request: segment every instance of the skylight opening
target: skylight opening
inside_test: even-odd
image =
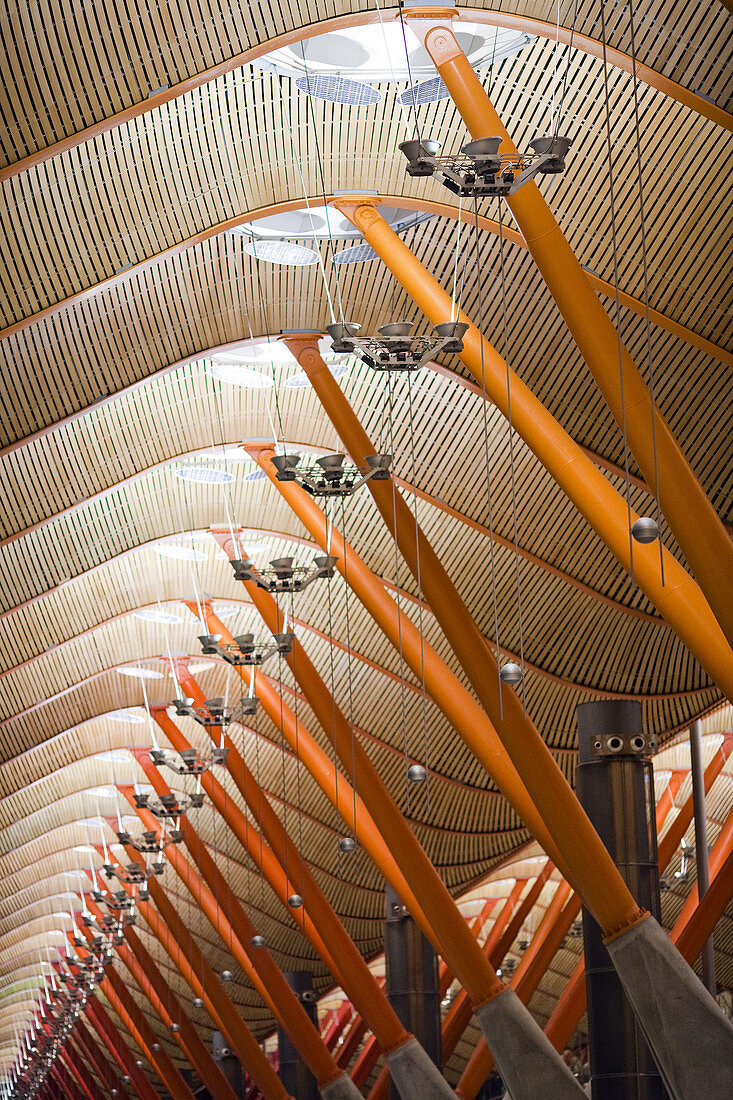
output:
[[[192,483],[215,485],[228,484],[235,480],[234,475],[228,471],[214,467],[202,465],[190,465],[177,468],[174,474],[181,480]]]

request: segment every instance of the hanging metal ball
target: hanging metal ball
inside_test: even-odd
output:
[[[203,999],[199,997],[195,997],[192,1001],[192,1007],[196,1009],[201,1009],[204,1007],[204,1003]]]
[[[427,781],[427,770],[421,765],[417,765],[412,765],[408,768],[407,775],[408,780],[413,783],[422,783]]]
[[[227,982],[225,983],[233,982],[234,979],[233,974],[230,970],[224,970],[221,974],[221,978],[222,982]]]
[[[641,517],[632,524],[631,532],[634,539],[641,544],[648,544],[653,542],[660,537],[659,527],[656,521],[649,517]]]
[[[303,904],[303,899],[299,894],[295,893],[290,895],[288,899],[288,906],[292,908],[300,908]]]
[[[161,1049],[161,1045],[157,1042],[155,1042],[151,1044],[151,1051],[158,1053]]]
[[[174,1022],[170,1025],[169,1029],[172,1034],[176,1034],[180,1032],[180,1025]]]
[[[265,937],[259,934],[257,934],[252,937],[251,942],[252,946],[256,948],[262,948],[266,945]]]
[[[136,1058],[135,1063],[136,1068],[141,1069],[144,1067],[144,1063],[141,1059],[137,1059]]]
[[[128,1084],[131,1082],[131,1076],[126,1074],[127,1075],[123,1075],[122,1079],[123,1083]]]
[[[356,842],[353,837],[345,836],[338,839],[338,848],[340,852],[347,854],[353,853],[356,849]]]
[[[502,682],[511,685],[519,684],[523,677],[523,673],[520,666],[513,662],[509,662],[501,667],[499,674]]]

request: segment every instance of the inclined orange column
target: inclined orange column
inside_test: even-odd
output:
[[[303,929],[313,943],[313,934],[318,936],[318,952],[360,1013],[366,1019],[385,1052],[401,1046],[409,1037],[363,959],[287,835],[282,824],[257,784],[229,736],[224,740],[227,748],[227,768],[281,865],[299,869],[290,891],[300,893],[304,901]],[[208,772],[202,775],[202,785],[240,842],[246,846],[247,819]],[[203,702],[203,694],[188,670],[179,666],[180,684],[196,702]],[[176,751],[190,746],[178,728],[169,720],[163,728]],[[300,920],[300,909],[288,909],[295,920]],[[317,919],[319,931],[314,926]]]
[[[728,815],[709,854],[709,868],[711,881],[716,877],[725,861],[733,848],[733,808]],[[675,941],[688,923],[692,914],[699,906],[697,882],[692,888],[677,918],[670,937]]]
[[[658,847],[658,864],[661,869],[666,868],[680,844],[692,821],[694,810],[692,795],[690,795],[681,808],[664,836],[660,839]],[[728,732],[705,770],[704,779],[704,789],[707,794],[723,768],[733,749],[733,733]]]
[[[139,987],[166,1027],[174,1024],[178,1025],[180,1045],[192,1068],[196,1071],[209,1092],[219,1100],[237,1100],[236,1095],[161,972],[131,926],[124,926],[122,931],[128,944],[117,947],[117,954],[128,969]],[[97,918],[102,916],[101,911],[93,901],[87,901],[88,908]]]
[[[110,1004],[158,1074],[174,1100],[193,1100],[193,1095],[164,1049],[154,1050],[153,1046],[158,1045],[156,1036],[143,1014],[121,980],[112,967],[107,967],[100,983],[101,988]],[[92,931],[80,924],[80,930],[87,940],[92,940]],[[73,934],[68,933],[69,943],[74,944]]]
[[[119,1087],[120,1081],[114,1069],[103,1055],[99,1047],[86,1027],[80,1016],[75,1022],[73,1034],[82,1051],[96,1072],[103,1084],[106,1088]]]
[[[510,984],[524,1003],[528,1003],[541,978],[552,961],[571,925],[578,915],[581,905],[580,899],[572,893],[570,885],[564,881],[559,884],[530,945],[517,968]],[[495,1064],[484,1038],[481,1038],[457,1086],[456,1095],[466,1100],[474,1100]]]
[[[195,995],[203,999],[208,1014],[223,1034],[249,1076],[257,1083],[266,1100],[291,1100],[265,1055],[231,1000],[222,988],[217,975],[207,961],[194,936],[188,929],[157,880],[153,878],[146,883],[155,905],[136,898],[136,905],[152,933],[161,944]],[[126,846],[127,855],[132,861],[140,857],[132,846]],[[132,894],[132,887],[124,886],[128,893]],[[111,858],[118,862],[117,858],[110,853]]]
[[[468,324],[460,357],[493,402],[506,417],[509,412],[508,376],[511,388],[511,419],[515,429],[626,570],[631,568],[629,519],[626,501],[577,444],[462,312],[457,319]],[[661,578],[659,548],[656,542],[646,545],[634,543],[633,564],[636,582],[706,671],[728,698],[733,698],[733,655],[730,644],[695,581],[669,551],[663,550],[665,584]],[[364,198],[338,199],[333,204],[356,226],[433,325],[451,318],[452,299],[377,212],[378,199]],[[487,684],[493,677],[483,675]],[[638,518],[632,511],[631,522]]]
[[[76,1081],[84,1095],[90,1100],[104,1100],[103,1093],[90,1073],[86,1065],[70,1043],[62,1046],[59,1053],[72,1077]]]
[[[61,1058],[55,1060],[55,1066],[63,1082],[62,1086],[67,1095],[71,1093],[71,1089],[75,1090],[75,1094],[87,1100],[102,1100],[102,1093],[90,1078],[87,1082],[82,1074],[80,1064],[75,1062],[72,1058],[70,1048],[62,1047],[59,1053]]]
[[[641,375],[535,182],[531,180],[506,200],[531,253],[618,425],[625,428],[629,445],[648,484],[654,489],[658,465],[660,502],[666,518],[728,640],[733,644],[733,545],[716,512],[697,479],[659,409],[652,406],[651,397]],[[434,12],[406,12],[411,28],[424,44],[474,139],[500,135],[503,153],[516,154],[516,148],[451,29],[449,11],[438,17]]]
[[[184,815],[179,822],[184,841],[202,877],[194,874],[180,851],[169,851],[170,862],[190,891],[193,882],[203,910],[214,928],[240,964],[244,963],[248,976],[256,975],[259,980],[257,986],[269,993],[269,1002],[276,1007],[278,1019],[316,1078],[319,1088],[342,1076],[342,1072],[327,1049],[318,1031],[266,947],[252,947],[252,939],[256,933],[249,919],[190,822]],[[157,794],[168,795],[171,790],[147,754],[138,757]],[[153,814],[137,809],[147,828],[153,827]]]
[[[671,775],[668,783],[656,806],[656,822],[657,834],[661,829],[662,825],[673,805],[677,794],[682,784],[689,773],[689,769],[674,769]]]
[[[562,855],[558,866],[562,873],[569,864],[573,875],[563,874],[579,891],[601,927],[609,934],[629,926],[643,916],[607,851],[592,826],[542,738],[522,710],[522,704],[515,692],[503,690],[503,715],[500,710],[499,678],[487,671],[496,664],[489,648],[449,581],[447,594],[442,578],[443,571],[431,547],[430,555],[420,547],[420,583],[438,620],[496,728],[502,730],[502,738],[525,785]],[[323,546],[330,535],[331,553],[339,558],[338,568],[343,572],[344,553],[348,556],[348,583],[384,629],[387,618],[385,606],[393,602],[350,545],[346,551],[343,538],[302,487],[292,482],[277,482],[271,448],[247,447],[312,535]],[[318,709],[300,674],[305,668],[310,682],[312,666],[296,639],[289,661],[324,729],[332,727],[331,706],[325,709],[328,692],[319,690]],[[426,643],[421,647],[417,636],[417,669],[424,663],[427,689],[435,699],[434,680],[445,679],[444,665],[427,683],[433,668],[433,652]],[[411,513],[407,544],[400,535],[400,551],[411,566],[409,539],[415,547],[415,521]],[[403,616],[396,638],[406,656],[409,648],[407,620]],[[385,827],[366,797],[365,772],[359,767],[362,794],[386,839]],[[444,951],[440,951],[456,974],[460,974]],[[342,738],[351,729],[343,718]],[[378,602],[381,611],[373,613]],[[474,748],[475,740],[466,742]],[[469,984],[462,983],[470,994]]]
[[[279,691],[273,686],[265,675],[258,675],[256,683],[257,696],[267,714],[355,836],[416,919],[419,907],[394,857],[383,840],[362,800],[342,774],[335,771],[333,763],[320,747],[311,733],[284,702]],[[202,611],[210,633],[221,635],[224,644],[231,644],[234,640],[231,633],[214,612],[209,599],[198,602],[186,600],[185,604],[197,618]],[[226,552],[231,545],[231,535],[228,529],[226,533],[213,531],[214,536]],[[245,683],[249,685],[250,669],[237,666],[236,670]],[[244,584],[250,595],[256,586]]]
[[[158,1094],[140,1067],[136,1065],[135,1059],[106,1011],[96,998],[91,998],[87,1004],[87,1019],[118,1064],[123,1073],[130,1077],[132,1086],[135,1090],[140,1100],[158,1100]]]
[[[346,772],[354,782],[357,775],[360,794],[387,845],[399,858],[402,871],[432,929],[431,939],[437,940],[439,952],[467,990],[474,1004],[482,1004],[505,989],[487,962],[443,882],[399,810],[358,739],[298,640],[294,638],[292,649],[286,660],[322,728],[333,744]],[[279,609],[270,594],[261,590],[251,597],[272,632],[279,630]],[[349,554],[349,578],[353,569],[354,555]],[[325,517],[316,509],[323,523]]]

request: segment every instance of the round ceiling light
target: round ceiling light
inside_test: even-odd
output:
[[[176,560],[189,561],[203,561],[207,560],[207,555],[202,552],[191,547],[172,544],[159,544],[154,547],[154,550],[158,555]]]
[[[134,617],[141,620],[158,624],[163,624],[167,625],[178,624],[182,622],[182,618],[175,614],[163,611],[158,608],[145,608],[134,612]]]
[[[244,250],[251,256],[258,260],[280,265],[299,266],[310,266],[317,265],[319,261],[318,253],[314,249],[282,240],[264,240],[260,241],[249,241],[244,246]]]
[[[209,373],[215,378],[230,385],[251,389],[267,389],[273,386],[273,379],[261,371],[255,370],[240,361],[239,363],[215,361],[209,369]]]
[[[338,251],[333,254],[333,262],[338,264],[357,263],[368,262],[377,258],[377,254],[371,246],[367,242],[362,243],[349,246]]]
[[[368,84],[346,77],[325,73],[317,74],[310,73],[295,79],[296,86],[303,92],[315,98],[331,102],[356,106],[362,106],[371,105],[380,101],[382,97],[379,91]]]
[[[152,680],[158,680],[163,678],[163,673],[153,669],[135,666],[125,666],[118,669],[118,672],[123,675],[134,678]]]
[[[311,385],[307,375],[301,371],[299,373],[287,379],[284,384],[285,388],[305,388]],[[348,372],[350,368],[350,364],[345,362],[331,364],[329,367],[331,374],[336,378],[344,377]],[[293,454],[290,450],[286,453]]]
[[[296,210],[270,215],[236,227],[230,232],[250,239],[274,241],[286,239],[311,240],[354,240],[362,242],[361,235],[347,217],[334,207],[324,205],[306,207]],[[380,213],[394,231],[400,232],[430,219],[435,215],[406,208],[381,205]],[[276,347],[285,348],[284,342],[270,341],[267,345],[272,352]],[[258,242],[256,252],[251,251],[252,255],[261,255],[261,247]],[[215,358],[225,355],[230,356],[232,352],[216,353]],[[289,361],[289,353],[277,361]]]
[[[257,481],[267,477],[266,472],[258,468],[248,473],[244,476],[243,480],[247,482]]]
[[[435,67],[425,48],[408,35],[407,51],[401,23],[397,21],[370,24],[319,35],[279,48],[254,63],[259,67],[296,78],[298,85],[314,94],[318,77],[329,75],[367,83],[426,80],[435,77]],[[534,40],[534,36],[508,29],[494,27],[462,20],[454,34],[474,69],[486,68],[507,57],[514,55]]]
[[[227,471],[213,467],[195,465],[191,466],[178,467],[175,471],[176,476],[181,480],[192,483],[209,484],[229,484],[235,480],[234,475]]]
[[[89,845],[78,845],[73,848],[73,851],[77,853],[90,854],[96,854],[96,849]]]
[[[399,95],[398,100],[402,105],[413,107],[424,104],[437,102],[450,98],[450,93],[441,77],[437,76],[427,80],[417,83]]]
[[[114,788],[106,787],[97,787],[89,790],[89,793],[95,797],[100,798],[111,798],[116,797],[117,792]]]

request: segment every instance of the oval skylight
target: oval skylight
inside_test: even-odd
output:
[[[258,67],[277,71],[285,75],[302,79],[328,75],[364,82],[397,81],[428,79],[435,76],[435,67],[427,52],[411,32],[407,32],[407,52],[400,20],[390,20],[327,33],[282,47],[255,62]],[[518,52],[535,37],[512,30],[474,23],[461,19],[454,29],[456,37],[474,68],[484,68]]]
[[[267,389],[273,386],[273,379],[269,376],[242,363],[224,362],[214,362],[209,369],[209,373],[220,381],[224,382],[229,385],[252,389]]]
[[[331,102],[357,106],[371,105],[381,100],[381,93],[369,84],[346,77],[328,73],[308,74],[295,79],[296,86],[303,92],[315,98]]]
[[[166,612],[158,608],[145,608],[134,612],[134,617],[141,620],[159,624],[165,624],[167,625],[178,624],[182,622],[182,618],[174,613]]]
[[[208,559],[206,554],[192,547],[173,544],[164,544],[157,544],[154,548],[155,553],[161,556],[176,560],[189,561],[204,561]]]
[[[152,680],[156,680],[163,679],[163,673],[159,671],[145,667],[131,666],[125,666],[118,669],[120,674],[133,678]]]
[[[332,206],[321,205],[270,215],[236,227],[231,232],[238,235],[265,240],[281,240],[285,238],[304,240],[362,240],[361,235],[345,215]],[[380,208],[380,214],[396,233],[431,219],[434,215],[424,212],[384,204]],[[270,341],[269,346],[286,347],[281,341]],[[232,354],[232,352],[216,353],[215,357]],[[258,242],[256,253],[260,254],[261,248]]]
[[[285,388],[305,388],[310,386],[310,382],[306,374],[302,371],[287,379],[284,384]],[[329,367],[332,374],[336,379],[345,376],[348,372],[351,366],[347,363],[334,364]]]
[[[145,718],[140,712],[131,710],[121,709],[107,713],[106,717],[113,721],[121,723],[140,724],[145,723]]]
[[[95,797],[100,798],[115,798],[117,793],[115,789],[110,787],[97,787],[89,790],[89,793]]]
[[[377,258],[377,254],[368,243],[364,242],[340,249],[333,254],[333,262],[339,264],[368,262]]]
[[[257,468],[248,473],[244,476],[243,480],[248,482],[257,481],[267,477],[266,473],[259,468]]]
[[[211,466],[199,465],[179,467],[175,470],[176,476],[181,480],[192,483],[218,485],[230,483],[236,479],[233,474],[225,470]]]
[[[244,250],[255,259],[278,265],[301,266],[309,266],[318,265],[319,257],[315,250],[288,241],[276,240],[264,241],[249,241],[244,246]]]

